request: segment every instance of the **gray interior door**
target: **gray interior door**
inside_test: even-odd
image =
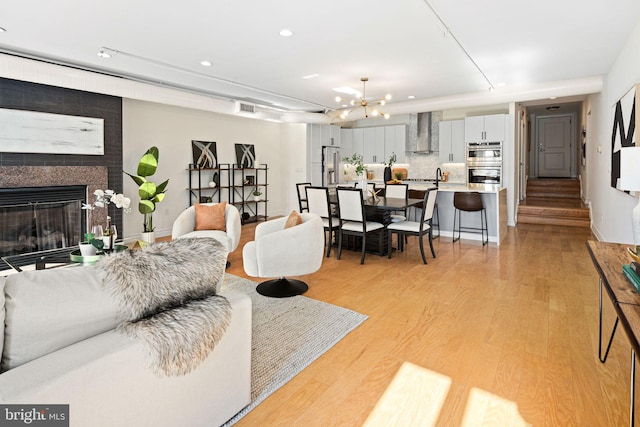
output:
[[[571,177],[571,141],[572,137],[571,126],[571,116],[557,116],[553,117],[542,117],[538,119],[538,177]]]

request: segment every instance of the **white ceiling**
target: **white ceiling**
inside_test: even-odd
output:
[[[354,0],[327,0],[320,2],[296,0],[184,0],[177,2],[138,0],[81,1],[77,0],[3,0],[0,26],[8,30],[0,35],[0,52],[18,54],[192,90],[295,111],[324,111],[338,108],[333,88],[345,86],[361,89],[360,77],[368,76],[367,95],[378,97],[391,92],[394,103],[408,102],[409,94],[420,100],[483,91],[494,85],[497,91],[518,86],[603,75],[607,73],[633,28],[640,22],[640,0],[541,0],[525,3],[512,0]],[[102,46],[118,51],[112,58],[101,58],[96,55]],[[295,33],[286,39],[277,33],[286,27]],[[202,59],[214,63],[210,68],[200,65]],[[306,80],[301,77],[317,73],[318,77]],[[471,60],[475,62],[489,80],[488,82]]]

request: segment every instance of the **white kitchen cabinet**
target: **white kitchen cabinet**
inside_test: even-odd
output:
[[[404,163],[406,156],[406,145],[407,131],[406,125],[393,125],[384,127],[385,133],[385,145],[383,161],[387,163],[392,153],[396,153],[396,163]]]
[[[465,162],[466,157],[465,128],[465,120],[453,120],[449,121],[443,121],[439,122],[439,157],[440,163],[460,163]]]
[[[379,143],[377,135],[379,128],[375,127],[371,127],[369,128],[364,128],[363,131],[364,138],[363,147],[363,162],[366,164],[378,163],[379,156],[384,153],[384,147],[381,154],[378,148]],[[384,139],[382,139],[382,144],[384,144]]]
[[[353,142],[352,144],[353,134],[352,129],[344,128],[340,130],[340,138],[341,142],[340,155],[342,158],[347,157],[351,157],[354,152],[353,149]]]
[[[351,154],[357,153],[363,155],[364,153],[364,129],[360,128],[355,128],[357,129],[352,129],[352,145],[353,153]]]
[[[492,115],[468,117],[465,118],[465,142],[487,142],[504,141],[505,136],[506,114],[495,114],[497,115]]]
[[[397,162],[401,163],[405,162],[406,154],[407,125],[393,125],[367,128],[342,129],[340,133],[341,145],[341,157],[349,157],[356,152],[363,156],[363,162],[369,164],[384,163],[388,162],[391,153],[396,153]]]
[[[322,146],[335,146],[340,147],[340,127],[334,125],[312,124],[308,128],[307,133],[311,162],[321,163],[322,159]]]

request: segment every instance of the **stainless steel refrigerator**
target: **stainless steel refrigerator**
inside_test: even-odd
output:
[[[339,147],[329,146],[323,146],[322,157],[322,186],[329,187],[334,187],[341,181],[342,171],[340,153]]]

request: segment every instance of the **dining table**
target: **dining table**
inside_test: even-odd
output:
[[[423,203],[423,199],[419,198],[396,198],[381,196],[376,197],[370,197],[363,199],[366,221],[372,221],[379,222],[385,225],[385,228],[368,236],[366,240],[366,252],[382,256],[386,256],[388,252],[389,243],[386,227],[391,221],[391,212],[399,210],[404,210],[413,207],[421,207]],[[344,244],[343,249],[361,250],[361,238],[354,236],[348,236],[352,238],[346,240]],[[338,203],[336,192],[330,192],[329,202],[337,207]]]

